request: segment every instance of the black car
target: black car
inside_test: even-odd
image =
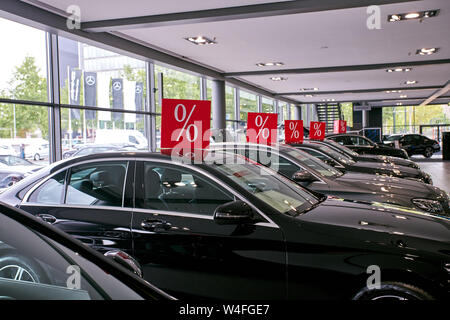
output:
[[[402,158],[409,159],[408,155],[406,151],[402,149],[398,149],[382,144],[378,144],[374,142],[366,137],[356,134],[331,134],[326,136],[326,138],[333,140],[345,146],[346,146],[360,154],[365,154],[382,155]]]
[[[211,149],[232,153],[238,153],[260,164],[268,166],[278,173],[296,182],[309,189],[319,193],[338,196],[349,200],[379,202],[399,205],[410,208],[423,210],[430,213],[438,213],[442,215],[450,216],[449,198],[446,192],[438,188],[417,181],[349,171],[344,173],[311,155],[289,145],[279,145],[267,146],[244,143],[224,143],[211,145]]]
[[[318,143],[314,141],[306,141],[301,144],[291,145],[294,147],[302,150],[343,171],[359,172],[373,174],[416,180],[429,184],[433,183],[430,175],[418,169],[414,168],[401,166],[390,163],[364,162],[356,161],[344,154],[324,144]]]
[[[98,250],[124,249],[136,258],[144,269],[144,278],[178,298],[186,296],[209,299],[366,299],[388,298],[405,299],[449,298],[449,260],[450,238],[448,218],[392,205],[362,203],[316,195],[269,169],[249,162],[244,158],[212,152],[202,163],[194,164],[162,155],[145,153],[122,153],[100,154],[65,160],[51,165],[33,177],[27,177],[3,193],[1,199],[19,206],[35,215],[52,215],[54,225]],[[382,281],[377,287],[367,286],[368,270],[373,264],[380,268]]]
[[[0,202],[0,300],[105,300],[116,299],[120,300],[129,299],[137,300],[146,299],[157,300],[173,298],[130,272],[115,262],[113,262],[59,230],[23,211]],[[107,253],[125,266],[133,263],[133,259],[118,251],[111,251]]]
[[[440,151],[440,146],[438,141],[429,138],[421,134],[395,134],[389,136],[383,140],[384,145],[393,146],[398,141],[400,147],[405,150],[408,154],[410,156],[419,154],[425,156],[423,157],[429,158],[435,153]]]
[[[337,151],[344,154],[349,157],[355,161],[362,162],[374,162],[385,163],[420,169],[420,166],[415,162],[411,160],[397,157],[377,155],[363,154],[361,155],[347,147],[333,140],[329,139],[322,140],[304,140],[307,141],[313,141],[316,143],[324,144]]]

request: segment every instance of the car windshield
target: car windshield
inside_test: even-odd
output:
[[[303,151],[291,147],[282,148],[284,152],[298,160],[303,165],[312,170],[323,177],[332,178],[336,178],[343,175],[343,173],[331,166],[309,154]]]
[[[398,140],[403,136],[399,135],[392,135],[388,137],[384,140],[387,141],[394,141]]]
[[[223,158],[227,161],[214,161],[210,166],[226,176],[243,188],[279,212],[294,216],[302,213],[308,210],[320,201],[311,193],[290,180],[263,166],[253,163],[247,162],[243,157],[231,155],[227,155]]]
[[[322,151],[334,159],[342,163],[347,164],[353,164],[356,162],[355,161],[346,155],[333,149],[330,147],[323,144],[322,144],[311,142],[316,146]]]
[[[18,157],[12,156],[0,156],[0,163],[2,163],[9,166],[23,166],[32,165],[32,163],[24,159]]]
[[[359,154],[358,153],[343,145],[335,141],[330,139],[326,139],[326,143],[327,143],[337,148],[347,155],[355,157],[359,156]]]

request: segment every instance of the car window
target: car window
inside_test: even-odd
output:
[[[30,202],[34,202],[44,204],[61,204],[63,200],[64,188],[66,171],[63,171],[50,178],[34,191],[30,196],[28,200]]]
[[[324,153],[327,155],[322,155],[322,158],[319,158],[322,160],[331,158],[345,164],[353,164],[356,162],[355,161],[345,154],[334,149],[324,144],[312,143]],[[319,156],[313,155],[317,158]]]
[[[317,174],[323,177],[332,178],[340,177],[343,173],[331,166],[309,154],[301,150],[293,148],[285,148],[285,152],[299,161],[303,165]]]
[[[118,291],[127,293],[131,297],[141,298],[127,286],[112,275],[107,273],[72,250],[0,213],[0,295],[1,299],[24,300],[93,300],[114,298],[114,294]]]
[[[149,162],[144,162],[143,189],[143,197],[136,205],[141,208],[160,210],[183,212],[206,215],[213,215],[216,208],[220,205],[234,200],[234,196],[212,181],[196,172],[185,168],[175,166]]]
[[[129,142],[133,143],[134,144],[139,144],[139,143],[135,137],[133,136],[129,136]]]
[[[249,150],[247,147],[245,150],[245,156],[250,159],[261,164],[277,169],[276,171],[289,178],[291,178],[297,171],[302,170],[302,168],[281,156],[275,156],[269,151],[265,150],[263,151],[264,155],[264,159],[261,159],[261,150],[255,151],[257,150]],[[267,164],[267,160],[271,160]]]
[[[70,170],[70,175],[67,189],[66,204],[79,205],[106,206],[122,206],[124,184],[128,163],[124,161],[120,162],[111,162],[91,163],[73,167]]]
[[[18,157],[12,156],[8,156],[3,159],[5,159],[5,163],[10,166],[27,165],[31,165],[31,163],[29,161],[22,159]]]

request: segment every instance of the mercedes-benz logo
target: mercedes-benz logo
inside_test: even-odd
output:
[[[95,82],[95,77],[91,75],[90,75],[86,77],[86,84],[90,86],[94,85],[96,81]]]
[[[121,90],[122,86],[120,82],[118,80],[116,83],[115,81],[112,85],[114,90],[119,91],[117,90]]]
[[[140,86],[136,86],[135,91],[136,93],[140,94],[142,91],[142,87]]]

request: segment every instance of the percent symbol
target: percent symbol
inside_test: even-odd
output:
[[[268,115],[263,122],[263,120],[262,115],[258,115],[255,119],[255,124],[259,129],[258,133],[256,137],[257,139],[262,132],[262,136],[264,139],[268,139],[270,132],[268,128],[265,128],[265,125],[268,119]]]
[[[194,105],[190,112],[188,116],[186,117],[187,113],[186,108],[183,104],[179,104],[175,107],[174,114],[175,120],[178,122],[184,122],[176,141],[179,141],[184,130],[186,130],[186,137],[190,143],[196,140],[198,135],[198,129],[196,125],[194,124],[187,125],[196,107],[196,105]],[[194,137],[192,138],[190,131],[192,127],[194,132]],[[180,118],[179,116],[179,108],[181,108],[182,112],[182,114]]]

